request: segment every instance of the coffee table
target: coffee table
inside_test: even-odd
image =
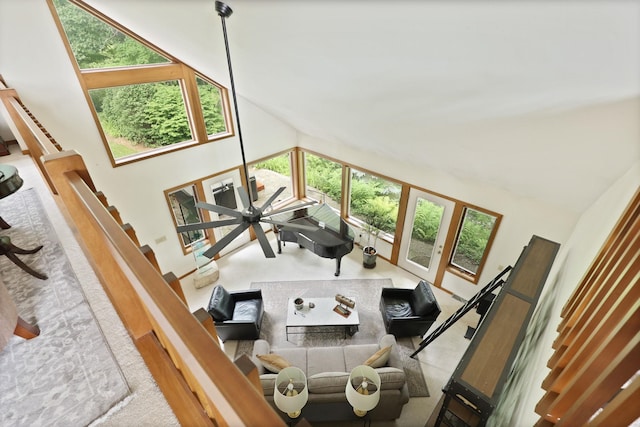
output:
[[[337,303],[335,298],[309,297],[305,297],[304,307],[301,310],[297,310],[293,302],[295,298],[288,299],[287,306],[286,331],[286,338],[288,342],[290,334],[323,333],[327,331],[344,329],[346,339],[347,334],[351,336],[357,332],[359,327],[359,319],[358,312],[355,308],[349,309],[351,313],[348,317],[344,317],[333,310]],[[313,303],[315,307],[309,309],[309,303]]]

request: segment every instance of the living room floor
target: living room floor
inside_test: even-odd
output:
[[[68,226],[31,158],[22,154],[17,144],[10,144],[11,155],[0,157],[0,163],[8,163],[16,166],[25,182],[24,188],[34,187],[38,192],[57,231],[60,239],[82,284],[94,312],[133,392],[131,400],[101,424],[109,426],[130,425],[176,425],[176,420],[132,344],[90,267],[73,236],[73,232]],[[335,261],[319,257],[290,243],[275,259],[266,259],[256,242],[252,242],[226,255],[217,261],[221,276],[215,284],[221,284],[230,290],[248,289],[252,282],[287,280],[323,280],[369,278],[391,278],[395,287],[414,288],[421,279],[379,258],[374,269],[363,269],[361,248],[357,245],[352,252],[343,258],[340,277],[334,277]],[[454,324],[442,335],[421,352],[418,356],[431,396],[426,398],[412,398],[404,408],[401,417],[394,422],[375,422],[376,427],[413,427],[425,425],[442,394],[441,390],[457,365],[469,343],[464,337],[468,325],[476,327],[479,316],[472,310]],[[181,282],[191,312],[207,305],[213,285],[197,289],[193,285],[193,277],[187,276]],[[438,326],[461,306],[462,302],[438,288],[432,288],[442,311],[433,329]],[[225,352],[231,357],[235,355],[236,343],[229,341],[223,345]],[[333,426],[360,426],[360,422],[346,423],[327,423]],[[276,247],[274,233],[268,233],[272,247]],[[415,336],[414,343],[417,347],[421,339]]]
[[[305,280],[325,280],[391,278],[395,287],[414,288],[421,279],[401,269],[378,257],[375,269],[365,269],[362,265],[362,252],[360,247],[356,246],[353,251],[342,259],[341,272],[339,277],[334,276],[335,260],[321,258],[307,250],[290,243],[273,259],[266,259],[256,241],[254,241],[216,260],[221,275],[216,283],[198,289],[194,287],[192,276],[185,277],[181,282],[190,310],[194,311],[200,308],[206,308],[214,285],[219,284],[230,290],[248,289],[252,282]],[[471,310],[422,351],[418,356],[431,396],[426,398],[412,398],[403,409],[402,416],[394,422],[375,422],[376,426],[416,427],[425,425],[442,394],[442,390],[470,342],[464,336],[468,326],[476,327],[480,315]],[[442,312],[431,330],[435,328],[462,306],[463,302],[441,289],[433,287],[433,291],[441,308]],[[236,341],[228,341],[223,344],[225,352],[233,359],[236,351]],[[332,426],[360,426],[361,422],[348,422],[346,423],[325,423]],[[267,233],[273,248],[277,248],[274,233]],[[422,338],[414,337],[414,344],[417,349]],[[324,425],[322,422],[313,425]]]

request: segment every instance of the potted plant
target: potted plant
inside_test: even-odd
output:
[[[367,240],[367,245],[363,249],[363,267],[371,269],[376,266],[377,250],[375,246],[377,242],[377,240],[380,230],[372,224],[367,223],[364,228],[368,235]],[[372,234],[374,237],[374,243],[372,247],[370,243]]]
[[[363,249],[363,267],[371,269],[376,266],[377,252],[376,245],[379,234],[384,225],[390,220],[389,215],[394,209],[393,205],[383,202],[387,201],[384,199],[373,199],[367,204],[363,215],[366,221],[363,228],[367,234],[367,244]],[[373,236],[373,245],[371,245],[371,240]]]

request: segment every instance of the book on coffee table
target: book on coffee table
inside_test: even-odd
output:
[[[341,305],[336,305],[333,310],[335,312],[343,316],[344,317],[348,317],[351,313],[351,311],[345,307],[344,307]]]

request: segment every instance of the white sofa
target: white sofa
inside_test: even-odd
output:
[[[274,406],[273,397],[276,374],[267,370],[262,362],[257,356],[272,353],[280,356],[288,361],[290,365],[302,369],[307,376],[309,399],[302,411],[302,416],[309,421],[330,421],[358,419],[346,399],[345,388],[350,371],[357,366],[361,365],[379,349],[391,346],[389,359],[385,366],[376,369],[381,378],[381,396],[377,407],[366,415],[371,420],[393,420],[399,417],[403,407],[409,401],[409,395],[402,363],[394,335],[384,335],[378,344],[364,344],[335,347],[295,348],[271,348],[269,342],[262,340],[255,341],[251,358],[258,368],[265,398],[277,412],[282,413]]]

